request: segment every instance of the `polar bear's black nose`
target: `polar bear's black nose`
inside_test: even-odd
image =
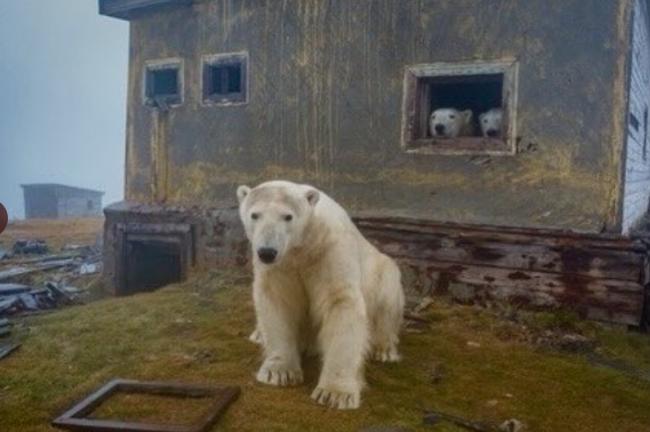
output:
[[[437,124],[436,126],[435,124],[435,131],[439,134],[444,134],[445,130],[445,126],[441,124]]]
[[[489,129],[487,132],[487,136],[492,138],[497,136],[498,135],[498,131],[495,129]]]
[[[268,264],[272,263],[275,259],[277,255],[277,250],[273,248],[260,248],[257,252],[258,256],[262,262]]]

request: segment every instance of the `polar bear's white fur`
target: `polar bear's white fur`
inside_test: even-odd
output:
[[[257,380],[267,384],[283,386],[302,383],[301,353],[317,353],[322,356],[322,369],[318,383],[311,397],[319,403],[342,409],[358,409],[363,385],[363,365],[367,354],[380,361],[399,361],[397,346],[399,330],[402,322],[404,299],[399,268],[392,259],[381,253],[363,237],[342,207],[324,193],[310,186],[283,181],[271,181],[252,188],[241,186],[237,190],[240,216],[252,246],[254,275],[253,294],[257,323],[257,328],[250,338],[264,347],[265,358],[256,376]]]
[[[453,108],[440,108],[431,113],[429,121],[430,132],[433,137],[442,138],[455,138],[461,136],[469,136],[473,135],[472,125],[473,113],[471,110],[460,111]]]
[[[482,133],[484,137],[495,138],[501,136],[502,130],[503,110],[500,108],[493,108],[479,116],[479,121],[481,128]]]

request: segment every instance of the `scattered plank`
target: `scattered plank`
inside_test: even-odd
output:
[[[18,349],[21,345],[22,344],[8,344],[4,345],[0,345],[0,360],[7,357],[8,356]]]
[[[30,291],[30,287],[26,285],[10,283],[6,283],[0,284],[0,297],[5,296],[19,294],[24,293]]]
[[[0,271],[0,281],[6,280],[20,276],[25,276],[25,275],[39,272],[43,272],[63,267],[70,265],[74,263],[74,259],[66,259],[64,260],[59,260],[51,262],[44,263],[44,264],[29,268],[25,267],[15,267],[4,271]]]
[[[476,432],[494,432],[498,430],[496,427],[485,423],[478,422],[441,412],[435,411],[428,411],[425,415],[423,419],[424,424],[433,426],[442,421],[448,422],[468,430]]]
[[[10,297],[5,297],[1,299],[0,300],[0,313],[10,310],[19,303],[19,300],[17,296],[12,296]]]

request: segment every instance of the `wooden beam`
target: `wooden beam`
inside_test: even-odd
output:
[[[534,308],[561,307],[569,308],[588,318],[637,326],[641,323],[647,278],[648,247],[642,241],[618,236],[580,233],[540,229],[501,227],[430,222],[389,218],[361,218],[354,219],[357,225],[370,241],[415,274],[419,285],[440,294],[449,293],[457,283],[470,287],[463,294],[474,299],[496,299]]]

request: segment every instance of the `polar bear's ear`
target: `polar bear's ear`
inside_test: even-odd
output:
[[[462,114],[467,122],[471,122],[473,115],[473,114],[472,110],[466,110],[462,112]]]
[[[320,194],[318,190],[314,189],[309,189],[306,193],[306,198],[309,204],[313,207],[318,203],[320,196]]]
[[[242,203],[245,198],[247,197],[251,190],[251,188],[245,185],[242,185],[237,188],[237,196],[239,203]]]

